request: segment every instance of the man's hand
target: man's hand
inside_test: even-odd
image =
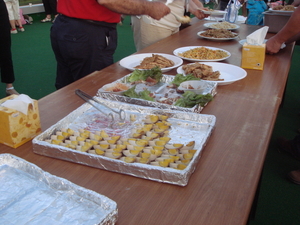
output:
[[[199,19],[203,19],[209,16],[208,14],[205,14],[201,11],[206,9],[204,8],[198,8],[198,9],[194,11],[192,10],[189,11]]]
[[[300,0],[296,0],[291,4],[296,7],[300,5]]]
[[[209,16],[209,15],[203,13],[202,10],[206,10],[206,8],[204,8],[202,3],[198,0],[190,0],[189,3],[189,12],[194,15],[199,19],[203,19]]]
[[[277,41],[275,36],[273,37],[272,37],[269,39],[268,40],[266,43],[266,53],[270,54],[274,54],[278,53],[281,48],[282,45],[283,44]]]
[[[167,15],[171,12],[170,8],[163,3],[161,2],[148,2],[151,3],[151,8],[150,6],[148,11],[147,9],[147,15],[148,15],[154,19],[159,20],[163,17]]]

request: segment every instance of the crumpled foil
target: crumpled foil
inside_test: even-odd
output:
[[[149,106],[164,109],[169,109],[190,112],[200,113],[204,107],[198,104],[191,108],[188,108],[171,105],[166,104],[158,102],[149,101],[141,99],[127,97],[122,95],[117,95],[112,93],[106,92],[101,88],[98,91],[97,95],[100,97],[111,100],[144,106]],[[181,95],[176,93],[175,89],[166,88],[174,80],[175,76],[169,75],[163,75],[162,79],[160,83],[154,86],[147,86],[143,84],[138,84],[136,87],[136,91],[139,92],[147,88],[150,92],[155,93],[156,97],[155,99],[158,99],[162,97],[166,94],[170,97],[175,97]],[[207,86],[204,94],[210,93],[214,97],[217,93],[217,82],[207,81]],[[126,78],[131,75],[129,74],[111,83],[126,83]]]
[[[0,220],[0,224],[38,225],[43,224],[52,225],[77,225],[92,225],[99,224],[108,225],[116,223],[118,215],[117,204],[112,200],[102,195],[74,184],[67,180],[50,174],[33,164],[11,154],[0,154]]]
[[[161,109],[150,107],[139,106],[95,97],[101,103],[96,106],[104,113],[101,113],[89,104],[85,103],[54,125],[33,139],[33,151],[38,154],[82,164],[110,171],[116,172],[150,180],[178,185],[183,186],[187,185],[189,178],[193,172],[200,158],[202,150],[210,136],[216,121],[216,116],[187,112],[177,111],[169,109]],[[171,168],[165,168],[146,164],[136,163],[127,163],[120,160],[112,159],[107,157],[74,150],[61,146],[51,144],[45,141],[53,134],[63,128],[70,128],[75,130],[82,129],[87,129],[91,131],[100,130],[104,130],[110,134],[117,134],[123,137],[128,137],[135,123],[141,123],[145,116],[150,114],[160,114],[169,116],[168,121],[172,124],[169,136],[174,143],[188,144],[191,140],[196,142],[194,149],[198,150],[197,151],[188,166],[183,170],[178,170]],[[105,105],[116,110],[123,109],[126,115],[125,123],[124,127],[110,126],[109,118],[107,115],[110,111]],[[131,115],[136,116],[136,121],[132,123],[130,120]],[[119,119],[116,113],[114,124],[119,124]]]

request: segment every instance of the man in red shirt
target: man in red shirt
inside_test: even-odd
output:
[[[117,34],[116,25],[120,22],[121,14],[134,15],[147,15],[155,19],[159,19],[170,13],[170,9],[163,3],[159,2],[152,2],[144,0],[63,0],[59,0],[57,4],[57,10],[59,14],[51,28],[51,43],[57,62],[57,73],[55,87],[59,89],[97,70],[100,70],[112,64],[113,64],[113,55],[117,46]]]

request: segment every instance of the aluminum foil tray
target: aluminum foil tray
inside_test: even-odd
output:
[[[197,105],[192,108],[188,108],[171,105],[166,104],[158,102],[154,102],[141,99],[132,98],[121,95],[117,95],[112,93],[106,92],[100,88],[98,91],[98,96],[106,99],[128,103],[133,104],[144,106],[149,106],[164,109],[170,109],[188,112],[200,113],[204,107]],[[147,86],[144,84],[139,84],[135,87],[137,92],[141,91],[145,88],[155,94],[155,98],[156,100],[163,97],[167,94],[170,97],[175,97],[181,95],[176,93],[175,89],[172,89],[167,87],[173,80],[175,76],[171,75],[163,75],[162,81],[158,84],[153,86]],[[209,93],[214,97],[217,93],[217,82],[207,81],[207,87],[205,91],[206,94]],[[126,78],[131,75],[130,74],[113,82],[114,83],[126,83]]]
[[[183,186],[187,185],[189,179],[196,167],[201,155],[203,148],[208,140],[215,125],[216,120],[215,116],[188,112],[177,111],[169,109],[161,109],[150,107],[139,106],[95,97],[99,102],[116,110],[123,109],[126,115],[125,123],[123,123],[122,127],[118,127],[118,117],[116,117],[115,126],[110,126],[109,120],[105,113],[111,112],[99,103],[97,107],[101,109],[101,113],[93,107],[86,103],[79,107],[57,123],[33,139],[33,151],[38,154],[65,160],[106,170],[160,182]],[[115,134],[128,138],[136,124],[140,124],[145,117],[151,114],[157,114],[168,115],[168,122],[171,123],[171,128],[169,131],[170,143],[179,143],[186,144],[191,141],[195,141],[194,149],[197,150],[187,167],[183,170],[168,168],[146,164],[138,163],[128,163],[120,160],[86,152],[82,152],[61,146],[52,144],[46,141],[52,135],[64,128],[69,128],[73,130],[86,129],[92,132],[104,130],[109,134]],[[132,116],[136,118],[135,122],[131,121]]]
[[[64,179],[50,174],[33,164],[11,154],[0,154],[0,206],[0,224],[38,225],[42,224],[53,225],[75,225],[115,224],[117,220],[117,204],[110,199],[97,193],[74,184]]]

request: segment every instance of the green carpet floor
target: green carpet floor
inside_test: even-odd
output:
[[[252,225],[300,225],[300,186],[292,183],[286,179],[286,174],[292,170],[300,169],[300,162],[293,158],[287,153],[279,151],[276,144],[276,138],[282,136],[291,139],[298,134],[297,131],[300,127],[300,100],[299,96],[300,72],[300,67],[299,63],[300,59],[300,46],[296,46],[294,52],[285,95],[284,101],[279,111],[267,154],[263,172],[257,211],[255,219],[249,223]],[[280,76],[280,74],[275,75]]]
[[[295,169],[300,169],[300,162],[294,159],[286,153],[278,151],[275,140],[279,136],[284,136],[288,138],[292,138],[297,134],[297,130],[300,126],[299,116],[300,108],[299,90],[300,78],[299,74],[300,68],[300,46],[296,46],[293,57],[293,60],[289,76],[284,103],[280,109],[269,147],[262,176],[260,191],[255,219],[249,222],[250,225],[295,225],[300,224],[300,185],[296,185],[288,181],[285,177],[286,173]],[[26,32],[12,35],[12,49],[16,78],[15,87],[20,93],[24,93],[35,99],[39,99],[56,90],[54,85],[56,66],[55,59],[50,44],[49,34],[51,23],[42,24],[39,21],[45,17],[42,13],[33,15],[34,21],[33,25],[25,25]],[[115,62],[126,56],[135,52],[129,18],[127,16],[122,26],[118,24],[119,38],[119,42],[117,50],[115,54]],[[4,97],[4,84],[0,84],[0,98]],[[280,74],[274,74],[274,76],[280,76]]]
[[[40,20],[44,18],[45,14],[34,14],[32,16],[34,21],[32,25],[24,25],[25,32],[20,32],[12,35],[12,51],[15,74],[16,80],[14,84],[17,91],[28,95],[34,99],[39,99],[56,90],[54,85],[55,81],[56,67],[56,63],[53,51],[52,50],[50,42],[50,28],[53,23],[41,23]],[[135,52],[136,50],[134,45],[130,23],[130,17],[128,16],[122,25],[118,25],[119,36],[118,37],[118,46],[113,60],[116,62],[125,57]],[[5,97],[5,85],[0,83],[0,90],[4,90],[0,94],[0,98]]]

